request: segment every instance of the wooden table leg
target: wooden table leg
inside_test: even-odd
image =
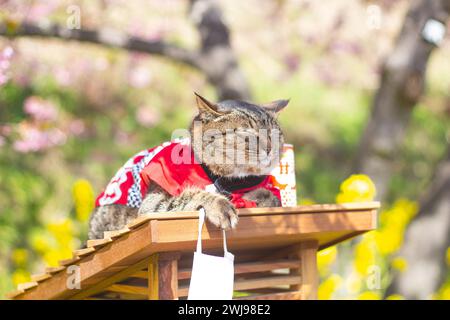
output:
[[[314,240],[308,240],[300,243],[300,245],[296,247],[296,251],[292,255],[299,259],[300,259],[300,265],[298,269],[291,270],[291,273],[301,274],[301,282],[299,285],[295,285],[291,286],[291,289],[300,291],[302,300],[317,300],[317,294],[319,278],[317,265],[317,261],[318,241]]]
[[[148,285],[149,289],[149,300],[171,300],[178,299],[178,261],[180,257],[180,253],[160,253],[152,256],[148,267],[149,273],[148,277],[149,281]]]
[[[302,283],[300,291],[301,291],[303,301],[304,300],[317,300],[317,295],[319,279],[317,261],[318,241],[313,240],[304,242],[301,245],[300,260],[301,258],[301,269]]]

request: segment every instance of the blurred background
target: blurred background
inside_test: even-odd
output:
[[[96,197],[116,171],[132,154],[170,139],[174,129],[187,127],[195,111],[194,90],[214,101],[232,97],[261,103],[289,97],[292,101],[279,118],[288,142],[294,144],[299,204],[382,200],[379,229],[357,239],[319,252],[320,299],[450,299],[450,39],[448,32],[449,0],[383,0],[375,1],[249,0],[245,1],[171,0],[163,1],[83,0],[0,0],[0,297],[47,266],[56,266],[59,260],[68,258],[86,240],[87,222]]]

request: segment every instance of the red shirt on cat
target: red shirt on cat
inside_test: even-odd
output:
[[[217,189],[203,168],[195,159],[189,139],[166,142],[159,146],[141,152],[130,158],[122,168],[117,172],[104,191],[100,194],[96,200],[96,206],[100,206],[114,204],[118,204],[138,208],[141,204],[147,192],[148,186],[152,183],[156,183],[172,196],[178,196],[186,187],[193,186],[213,192]],[[258,184],[240,189],[231,192],[231,201],[236,208],[243,208],[254,207],[257,205],[252,201],[246,200],[242,198],[243,194],[258,188],[264,188],[270,191],[281,200],[279,189],[272,185],[272,176],[268,176]]]

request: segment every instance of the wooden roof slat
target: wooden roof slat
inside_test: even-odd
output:
[[[46,267],[45,272],[52,275],[60,272],[64,270],[66,268],[63,266],[60,266],[56,267]]]
[[[73,256],[83,257],[92,253],[96,251],[95,247],[86,247],[88,248],[78,249],[80,250],[75,250],[73,254],[75,255]]]
[[[81,258],[77,256],[72,257],[74,258],[62,260],[59,261],[59,265],[64,266],[66,266],[71,265],[80,260],[81,260]]]
[[[282,275],[280,276],[266,277],[251,279],[240,279],[234,281],[234,290],[237,291],[243,290],[264,288],[273,287],[283,285],[293,285],[301,283],[301,275]],[[178,290],[178,294],[180,297],[184,297],[188,295],[189,287],[188,285],[184,286],[180,286]]]
[[[298,300],[302,299],[302,293],[299,291],[291,291],[289,292],[282,292],[265,294],[253,295],[246,296],[233,298],[235,300]]]
[[[113,275],[97,283],[93,286],[81,292],[76,293],[72,298],[75,299],[82,299],[88,296],[94,295],[102,291],[105,291],[107,287],[111,286],[111,285],[128,277],[132,274],[139,270],[141,270],[146,267],[147,267],[149,262],[149,258],[146,258],[127,268],[122,269],[122,270],[117,272]]]
[[[128,285],[114,284],[107,288],[106,291],[108,291],[122,293],[136,294],[141,295],[148,296],[150,290],[146,287],[132,286]]]
[[[26,291],[22,290],[17,290],[10,292],[5,295],[8,299],[12,299],[24,293]]]
[[[106,291],[100,295],[96,296],[98,300],[98,298],[99,298],[107,300],[148,300],[148,295],[137,294],[118,292],[108,291]],[[90,298],[86,298],[84,300],[88,299]]]
[[[234,269],[234,275],[241,274],[259,272],[269,271],[279,269],[298,268],[300,264],[300,260],[297,259],[295,260],[279,259],[281,260],[272,260],[253,262],[248,262],[235,264]],[[189,279],[191,276],[191,268],[187,268],[185,269],[180,269],[178,272],[178,280]],[[132,276],[136,277],[143,277],[145,272],[139,272]]]
[[[38,286],[38,282],[33,281],[31,282],[22,283],[18,284],[17,288],[20,292],[21,290],[25,291],[27,290],[35,287]]]
[[[43,273],[41,274],[32,275],[31,277],[31,280],[35,282],[41,282],[45,280],[50,278],[51,276],[50,274],[46,273]]]
[[[147,215],[149,214],[145,215],[142,215],[135,219],[131,222],[127,224],[127,228],[131,230],[138,228],[141,225],[151,220],[152,219],[151,215]]]
[[[112,231],[108,231],[104,232],[104,238],[110,238],[114,240],[115,239],[130,232],[131,231],[129,228],[125,227],[125,228],[118,230]]]
[[[112,242],[112,239],[108,238],[103,238],[105,239],[98,239],[88,240],[87,243],[87,247],[92,247],[96,249],[97,249],[106,245],[107,244]]]

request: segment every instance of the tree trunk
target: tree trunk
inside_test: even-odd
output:
[[[231,99],[246,100],[250,99],[250,94],[247,82],[239,68],[238,63],[230,44],[230,32],[223,20],[220,8],[215,0],[191,0],[190,15],[192,20],[199,30],[201,41],[200,56],[199,61],[210,82],[217,88],[219,100]]]
[[[420,98],[424,90],[425,77],[427,64],[431,53],[435,46],[425,41],[421,34],[426,22],[431,18],[446,23],[450,10],[450,0],[417,0],[412,3],[396,42],[393,52],[388,56],[382,68],[382,73],[380,85],[373,102],[372,113],[365,131],[363,135],[355,158],[354,171],[365,173],[373,179],[377,189],[377,199],[381,200],[385,198],[388,190],[390,179],[394,171],[393,162],[403,141],[408,124],[413,108]]]
[[[435,173],[435,177],[427,193],[421,202],[421,209],[418,215],[411,223],[406,232],[404,245],[399,254],[406,259],[408,263],[408,267],[405,272],[397,274],[387,291],[388,294],[397,293],[402,295],[408,299],[429,299],[432,293],[436,292],[445,279],[447,271],[446,260],[446,250],[450,245],[450,146],[445,160],[439,165]]]

